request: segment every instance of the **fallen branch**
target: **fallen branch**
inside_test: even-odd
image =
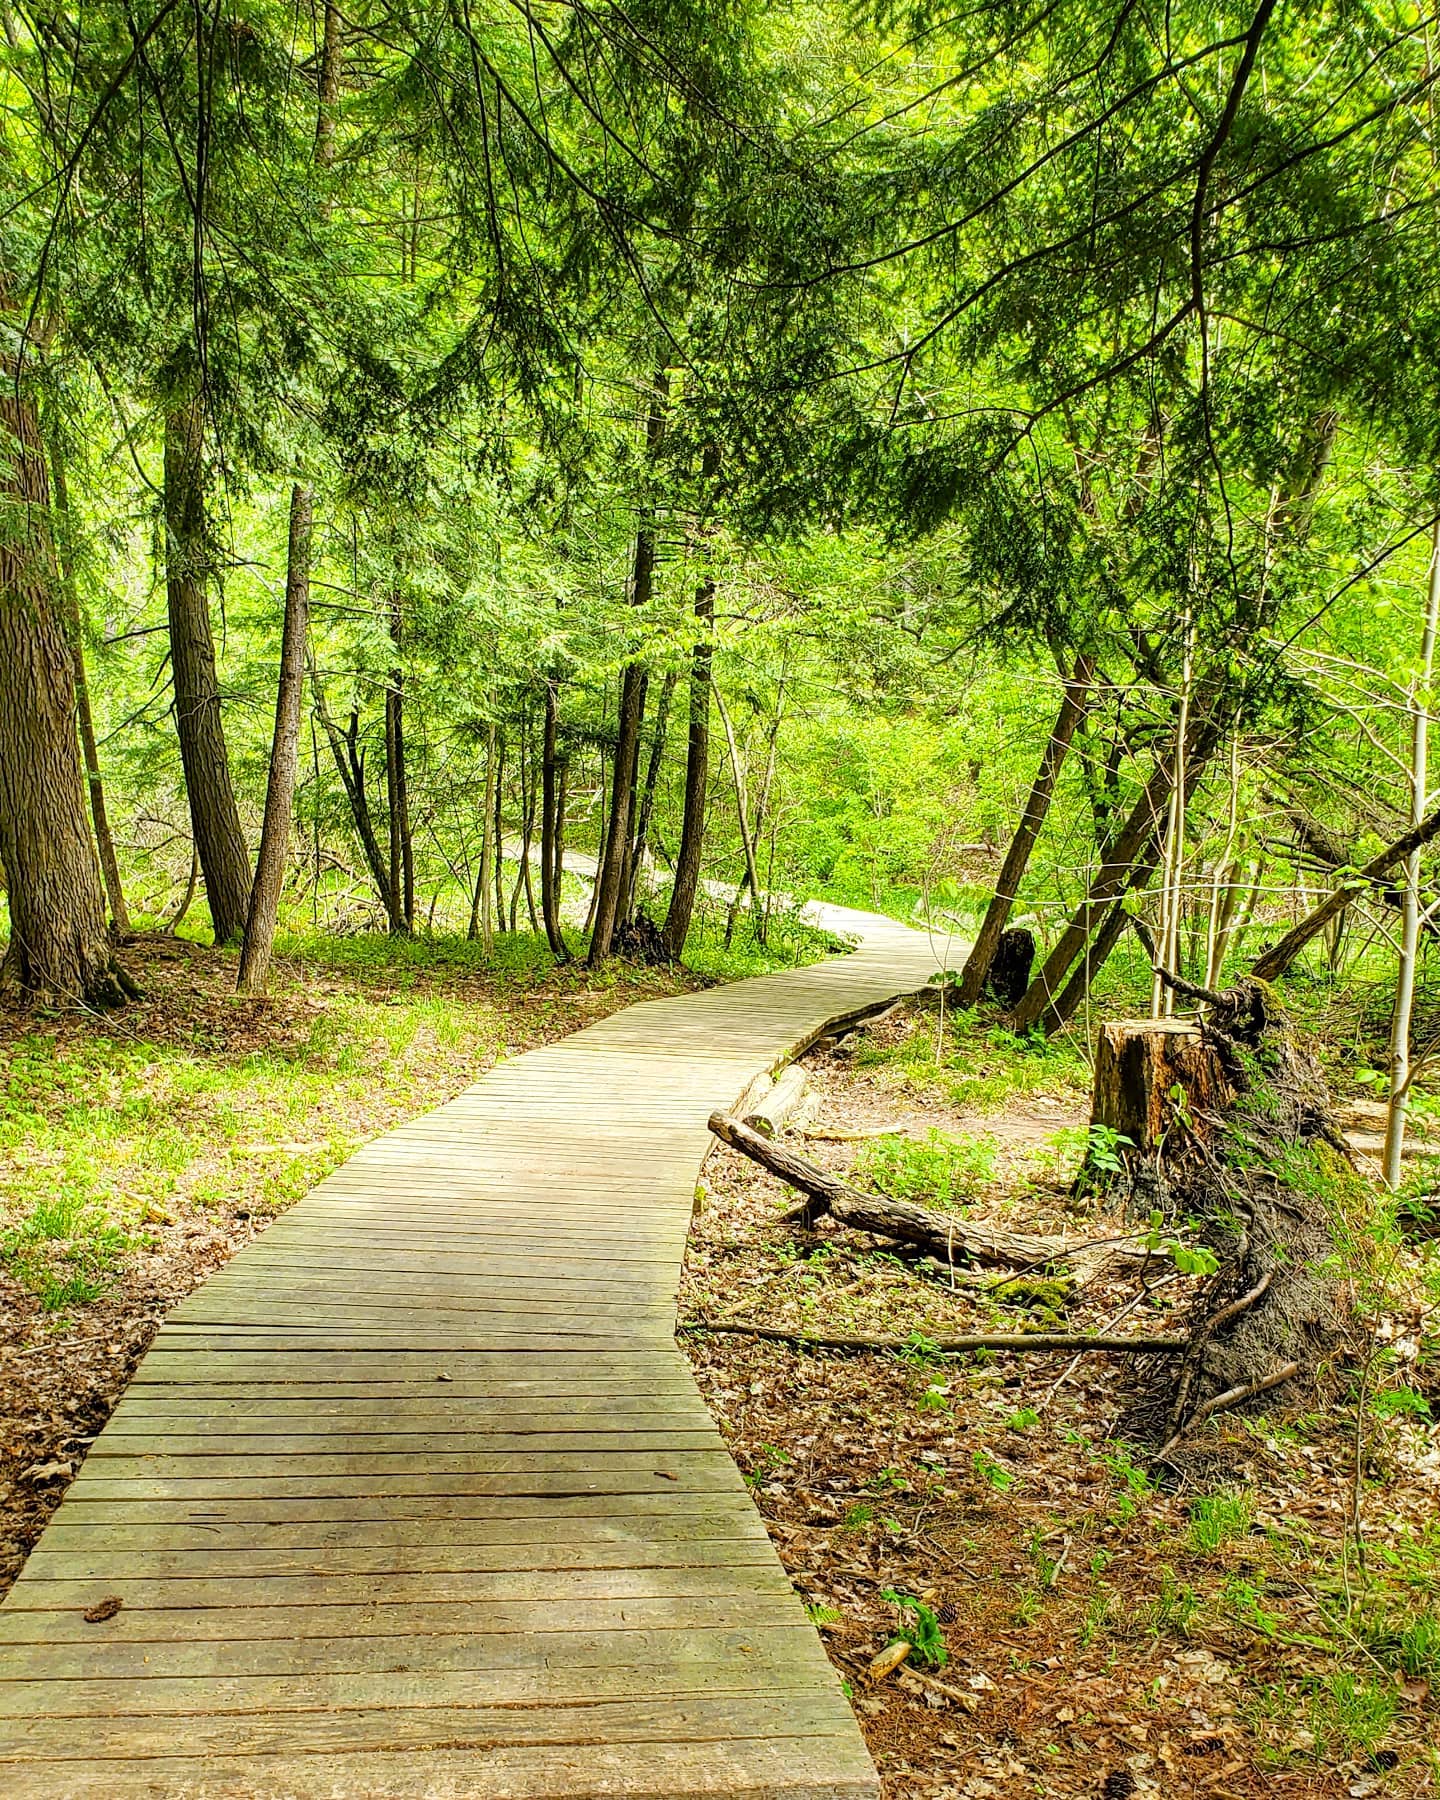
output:
[[[946,1353],[979,1350],[995,1350],[1076,1353],[1092,1352],[1150,1354],[1180,1354],[1189,1347],[1189,1337],[1176,1335],[1141,1337],[1130,1335],[1079,1334],[1039,1332],[1007,1333],[994,1332],[937,1338],[923,1337],[924,1348]],[[681,1322],[679,1330],[741,1335],[805,1347],[864,1350],[916,1350],[916,1339],[862,1335],[823,1335],[776,1327],[709,1319],[702,1317]]]
[[[1157,1453],[1157,1460],[1165,1458],[1182,1439],[1219,1412],[1229,1410],[1258,1395],[1282,1384],[1298,1373],[1298,1362],[1289,1361],[1261,1378],[1248,1384],[1235,1386],[1213,1397],[1198,1408],[1182,1428],[1174,1433]]]
[[[864,1193],[736,1120],[717,1112],[710,1117],[709,1128],[715,1136],[809,1197],[794,1216],[809,1227],[826,1214],[845,1226],[916,1245],[945,1263],[974,1263],[1009,1268],[1037,1268],[1064,1262],[1107,1260],[1112,1254],[1140,1260],[1148,1253],[1130,1240],[1097,1243],[1016,1233],[894,1199]]]

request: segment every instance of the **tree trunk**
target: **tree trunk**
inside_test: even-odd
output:
[[[503,799],[503,786],[506,756],[506,740],[503,732],[497,730],[495,738],[495,770],[493,809],[495,928],[503,931],[505,919],[504,875]]]
[[[1440,807],[1402,837],[1379,852],[1357,871],[1354,877],[1333,892],[1274,945],[1262,952],[1253,965],[1252,974],[1260,980],[1273,981],[1288,970],[1300,953],[1355,896],[1368,883],[1385,875],[1440,834]]]
[[[131,930],[106,803],[84,660],[83,632],[74,568],[68,488],[64,458],[58,438],[52,436],[49,451],[54,487],[55,509],[61,524],[60,546],[61,592],[73,656],[77,716],[95,836],[113,930],[122,937]]]
[[[493,866],[495,854],[495,834],[497,755],[496,727],[491,723],[488,733],[485,782],[482,810],[482,840],[478,889],[480,898],[479,913],[480,939],[487,957],[494,949]]]
[[[1134,884],[1135,867],[1158,832],[1169,800],[1174,772],[1172,755],[1158,763],[1119,832],[1106,849],[1102,865],[1083,900],[1019,1004],[1008,1017],[1010,1028],[1020,1034],[1033,1028],[1049,1007],[1096,927],[1103,921],[1112,903]],[[1187,786],[1197,781],[1218,741],[1222,727],[1218,705],[1200,714],[1193,724],[1186,756]]]
[[[630,809],[639,750],[646,682],[645,673],[638,663],[628,665],[623,674],[604,849],[598,873],[591,941],[588,959],[589,966],[595,967],[609,955],[616,924],[620,922],[620,899],[625,877],[626,854],[629,846]],[[638,582],[641,560],[637,549],[636,568]]]
[[[233,791],[224,733],[206,586],[208,567],[205,509],[203,400],[197,397],[172,407],[166,414],[164,466],[167,598],[176,720],[195,844],[199,855],[216,943],[235,942],[244,934],[251,885],[249,859]]]
[[[242,948],[237,987],[242,992],[264,992],[267,984],[291,832],[298,767],[299,735],[309,611],[310,564],[313,523],[313,493],[310,487],[296,482],[291,493],[285,609],[274,730],[261,841]]]
[[[1402,936],[1390,1044],[1389,1097],[1383,1159],[1383,1176],[1390,1189],[1400,1186],[1411,1073],[1410,1040],[1421,917],[1420,852],[1417,848],[1405,860]],[[1411,690],[1412,730],[1410,781],[1412,826],[1421,824],[1428,792],[1428,736],[1430,692],[1440,614],[1440,525],[1438,521],[1433,532],[1419,678]]]
[[[731,764],[739,824],[745,859],[744,877],[738,887],[727,923],[726,944],[728,949],[745,887],[749,886],[757,924],[757,941],[764,944],[763,915],[755,856],[755,847],[748,820],[748,802],[744,772],[737,741],[723,697],[716,687],[715,696]]]
[[[1126,906],[1126,896],[1124,892],[1111,905],[1094,937],[1087,941],[1084,951],[1058,995],[1039,1015],[1036,1024],[1045,1036],[1051,1036],[1068,1025],[1087,998],[1094,981],[1103,969],[1129,918]],[[1158,844],[1153,843],[1132,870],[1132,877],[1126,892],[1143,891],[1153,877],[1159,860]]]
[[[1054,789],[1075,732],[1088,707],[1094,664],[1088,656],[1077,657],[1071,677],[1065,682],[1062,700],[1019,824],[1012,839],[996,884],[996,889],[963,970],[956,1004],[964,1009],[975,1006],[981,997],[994,955],[1051,803]]]
[[[627,881],[623,907],[624,916],[628,921],[633,915],[648,843],[659,776],[665,750],[670,706],[676,679],[674,672],[668,672],[663,680],[656,712],[649,758],[643,786],[640,790],[633,841],[627,861]]]
[[[541,910],[546,937],[553,954],[562,962],[570,960],[560,921],[561,857],[559,846],[562,807],[557,748],[558,724],[558,696],[555,680],[547,677],[545,687],[541,780]]]
[[[689,722],[682,830],[675,864],[671,895],[663,933],[666,944],[675,960],[683,955],[700,880],[709,772],[709,726],[713,640],[709,632],[714,610],[715,583],[707,580],[697,591],[694,611],[703,633],[693,652],[690,680]]]
[[[389,820],[389,878],[391,928],[406,933],[414,932],[414,889],[413,848],[409,820],[403,708],[403,670],[397,665],[389,673],[386,694],[385,730],[387,801]],[[390,612],[390,636],[398,652],[402,636],[402,618],[398,599],[392,598]]]
[[[0,349],[0,497],[10,517],[0,540],[0,856],[7,878],[11,929],[3,976],[26,997],[102,1006],[120,1004],[137,991],[117,963],[107,926],[100,872],[86,817],[76,721],[75,663],[59,607],[44,450],[35,413],[14,352]],[[6,306],[0,316],[10,330],[15,314]]]
[[[393,910],[389,870],[379,842],[365,784],[364,756],[359,747],[359,712],[352,708],[348,729],[342,733],[329,714],[316,670],[312,662],[310,673],[315,705],[345,791],[367,866],[382,904],[386,910],[389,928],[393,933],[403,928],[398,916]]]

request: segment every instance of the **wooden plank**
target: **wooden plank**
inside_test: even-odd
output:
[[[878,1791],[873,1771],[852,1723],[831,1735],[807,1738],[791,1736],[684,1744],[594,1743],[582,1745],[450,1749],[294,1757],[182,1757],[74,1762],[64,1766],[65,1800],[220,1800],[297,1800],[297,1796],[385,1796],[385,1800],[554,1800],[562,1794],[581,1800],[710,1800],[714,1796],[751,1796],[755,1800],[873,1800]],[[19,1766],[8,1786],[8,1800],[57,1800],[53,1764]]]
[[[745,1738],[831,1736],[850,1721],[837,1692],[792,1689],[778,1694],[728,1693],[597,1701],[589,1705],[550,1705],[542,1715],[529,1708],[426,1704],[375,1711],[348,1709],[335,1713],[287,1710],[267,1716],[154,1715],[126,1710],[112,1714],[80,1743],[71,1721],[46,1718],[0,1720],[0,1765],[24,1761],[49,1762],[63,1781],[65,1765],[78,1761],[172,1757],[181,1742],[187,1758],[219,1755],[277,1757],[371,1751],[418,1751],[466,1744],[485,1753],[505,1745],[591,1745],[598,1740],[640,1745],[652,1741],[699,1744]]]

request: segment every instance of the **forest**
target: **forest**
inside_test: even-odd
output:
[[[866,1733],[885,1796],[1433,1793],[1440,1684],[1440,1226],[1440,788],[1428,747],[1440,608],[1440,14],[1396,0],[1000,0],[955,8],[908,0],[4,0],[0,258],[0,1442],[0,1571],[16,1576],[170,1308],[367,1141],[625,1006],[865,955],[871,928],[909,927],[933,978],[800,1048],[782,1100],[721,1094],[680,1291],[681,1344]],[[967,1638],[998,1647],[965,1676]]]

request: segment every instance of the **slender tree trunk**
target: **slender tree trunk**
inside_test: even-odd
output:
[[[299,734],[308,627],[311,546],[313,526],[313,491],[299,482],[291,488],[286,595],[275,723],[260,848],[243,942],[237,986],[241,992],[263,992],[267,984],[292,827],[299,752]]]
[[[488,955],[493,951],[495,926],[494,907],[493,870],[496,853],[495,828],[497,776],[497,734],[493,722],[488,732],[485,785],[482,807],[482,839],[479,881],[480,899],[480,934],[483,951]]]
[[[1224,843],[1215,863],[1207,920],[1203,985],[1213,990],[1218,984],[1222,973],[1225,948],[1238,897],[1236,883],[1240,868],[1235,854],[1239,831],[1239,803],[1240,781],[1239,736],[1238,731],[1231,736],[1226,833]]]
[[[390,879],[393,900],[392,917],[399,917],[403,933],[414,932],[414,879],[413,844],[409,817],[403,698],[404,682],[403,671],[398,664],[390,670],[386,695],[387,796],[389,815]],[[392,597],[390,612],[390,636],[397,653],[401,648],[403,623],[399,599]]]
[[[180,903],[165,929],[166,935],[175,936],[193,901],[199,879],[200,871],[198,855],[192,843],[192,850],[187,881]]]
[[[708,629],[713,619],[715,585],[707,580],[697,591],[694,612],[703,632],[694,649],[690,678],[689,719],[683,821],[664,933],[667,946],[677,961],[683,954],[700,881],[709,773],[709,726],[713,640]]]
[[[632,808],[644,711],[646,675],[639,663],[630,663],[623,673],[609,817],[604,857],[598,874],[588,963],[592,968],[608,957],[626,887],[626,861],[631,842]],[[645,609],[653,594],[656,548],[653,518],[645,511],[636,535],[631,591],[632,606]],[[667,381],[663,368],[656,373],[646,424],[646,454],[653,458],[664,434]]]
[[[75,667],[59,602],[44,447],[15,353],[0,347],[0,502],[9,516],[0,540],[0,853],[8,883],[10,937],[3,977],[25,996],[91,1005],[117,1005],[137,991],[117,962],[106,923],[101,875],[87,820],[77,734]],[[9,331],[16,316],[0,294],[0,322]]]
[[[530,863],[533,842],[536,801],[533,753],[527,754],[528,731],[522,726],[520,741],[520,778],[522,835],[519,865],[509,904],[509,927],[512,933],[518,929],[519,899],[522,889],[526,898],[530,929],[536,933],[539,929],[531,876]]]
[[[505,733],[497,731],[494,751],[496,764],[493,807],[494,813],[494,845],[495,929],[503,929],[505,914],[504,881],[503,788],[506,753]]]
[[[1156,766],[1125,822],[1106,849],[1104,859],[1086,895],[1042,967],[1008,1018],[1009,1027],[1020,1034],[1033,1028],[1058,996],[1092,932],[1101,924],[1112,902],[1131,885],[1135,866],[1158,831],[1168,804],[1173,776],[1173,757],[1168,757]],[[1208,762],[1222,729],[1218,706],[1193,720],[1187,764],[1190,782],[1196,781]]]
[[[342,54],[342,23],[339,9],[332,0],[325,0],[314,150],[316,165],[323,169],[331,168],[334,160],[334,117],[339,95]]]
[[[195,844],[200,858],[216,943],[230,943],[243,936],[251,886],[249,859],[233,791],[225,739],[206,586],[208,567],[205,512],[203,400],[198,397],[173,406],[165,416],[165,485],[167,599],[176,720]]]
[[[348,730],[342,733],[329,714],[313,662],[310,670],[312,696],[346,795],[368,869],[387,916],[391,932],[401,930],[399,915],[391,909],[393,900],[387,862],[381,848],[370,807],[365,781],[364,757],[359,746],[359,713],[352,708]]]
[[[541,908],[546,937],[553,954],[562,962],[570,960],[560,922],[561,854],[558,847],[561,819],[561,799],[557,747],[558,725],[558,696],[555,680],[547,677],[545,685],[541,770]]]
[[[624,908],[626,918],[633,916],[639,884],[646,854],[660,771],[666,745],[670,705],[676,681],[672,670],[663,679],[656,714],[647,768],[640,794],[634,837],[628,860],[628,877]]]
[[[1054,789],[1076,730],[1088,709],[1094,659],[1077,657],[1071,677],[1065,682],[1063,697],[1024,810],[1001,869],[994,893],[962,973],[956,1004],[963,1008],[976,1006],[983,992],[990,967],[1051,803]]]
[[[744,879],[740,885],[735,901],[736,908],[747,883],[755,904],[759,907],[759,888],[754,849],[748,822],[748,804],[744,771],[736,738],[723,697],[717,687],[715,691],[715,698],[725,736],[731,764],[739,823],[745,859]],[[727,946],[732,933],[735,914],[733,912],[727,930]]]
[[[1393,1189],[1400,1185],[1411,1073],[1410,1040],[1422,906],[1420,888],[1421,854],[1418,848],[1405,859],[1402,934],[1390,1043],[1389,1100],[1382,1169],[1387,1185]],[[1433,534],[1419,680],[1412,688],[1411,805],[1411,826],[1420,826],[1428,796],[1428,737],[1430,689],[1440,615],[1440,526],[1438,522]]]
[[[1158,942],[1161,967],[1179,973],[1185,849],[1186,800],[1189,790],[1186,761],[1191,694],[1191,620],[1187,610],[1184,627],[1183,667],[1173,754],[1174,779],[1171,784],[1162,859],[1164,881]],[[1151,1011],[1152,1017],[1173,1017],[1175,994],[1157,972],[1152,979]]]
[[[72,528],[64,456],[57,437],[52,436],[49,448],[56,512],[61,523],[60,546],[61,595],[73,653],[77,716],[97,848],[113,929],[117,935],[124,936],[131,930],[105,798],[84,659],[83,633],[70,533]]]
[[[1353,899],[1370,882],[1385,875],[1440,834],[1440,808],[1437,808],[1403,836],[1379,852],[1358,870],[1355,876],[1333,891],[1274,945],[1263,951],[1252,966],[1252,974],[1262,980],[1273,981],[1289,969],[1298,956]]]

